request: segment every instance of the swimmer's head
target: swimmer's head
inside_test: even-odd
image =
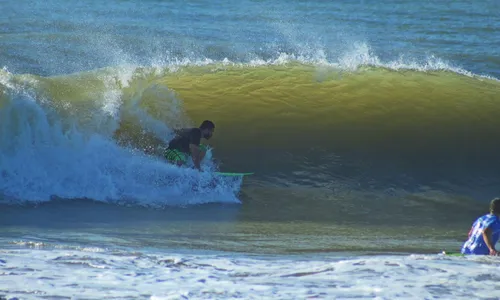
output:
[[[500,198],[496,198],[492,200],[490,204],[490,212],[491,214],[500,215]]]

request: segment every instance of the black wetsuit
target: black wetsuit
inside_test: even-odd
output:
[[[174,139],[169,142],[168,149],[175,150],[185,153],[189,154],[190,150],[189,145],[192,144],[196,145],[200,145],[201,137],[201,128],[189,128],[187,129],[183,129],[179,131]]]

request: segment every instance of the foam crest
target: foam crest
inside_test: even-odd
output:
[[[352,42],[345,50],[339,53],[330,53],[330,49],[316,45],[313,47],[302,46],[302,48],[296,51],[278,51],[266,58],[257,56],[248,60],[238,61],[234,61],[228,58],[220,60],[215,60],[201,55],[197,58],[192,57],[188,58],[187,57],[181,58],[170,56],[164,59],[156,60],[153,65],[157,68],[166,68],[171,72],[177,72],[181,67],[192,66],[204,66],[213,65],[228,66],[253,67],[269,65],[282,65],[299,62],[299,63],[316,65],[319,67],[329,67],[345,71],[354,72],[366,67],[379,67],[397,71],[410,70],[423,72],[442,71],[452,72],[466,76],[494,80],[499,80],[491,75],[477,74],[433,55],[426,56],[425,58],[416,58],[403,54],[399,55],[397,59],[387,60],[381,59],[370,46],[367,42]]]

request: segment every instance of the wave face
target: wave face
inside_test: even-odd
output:
[[[350,72],[330,64],[312,64],[289,59],[284,62],[241,64],[224,62],[161,68],[128,67],[103,69],[70,75],[47,77],[1,73],[1,161],[2,178],[1,189],[6,199],[47,200],[54,196],[64,198],[86,198],[109,201],[136,201],[149,204],[169,198],[172,203],[196,203],[216,201],[238,201],[235,195],[241,182],[225,182],[217,190],[210,186],[210,176],[202,180],[203,200],[173,200],[179,196],[194,195],[193,186],[200,182],[194,172],[167,165],[155,156],[148,155],[172,137],[172,129],[187,126],[196,126],[203,118],[216,121],[217,131],[211,142],[216,156],[226,169],[257,172],[256,179],[270,186],[340,187],[350,189],[372,190],[432,188],[475,196],[479,186],[484,196],[493,193],[498,174],[500,142],[495,138],[499,122],[497,117],[500,110],[499,82],[493,78],[478,77],[464,72],[375,66],[360,67]],[[206,168],[213,169],[215,165],[207,162]]]
[[[197,68],[183,72],[173,77],[166,75],[160,81],[182,95],[190,114],[201,119],[208,116],[218,121],[219,128],[216,147],[227,163],[237,168],[264,174],[279,184],[324,187],[344,187],[363,190],[395,188],[412,191],[424,188],[430,188],[477,196],[494,196],[500,161],[497,157],[500,145],[495,138],[499,122],[496,116],[500,109],[499,82],[494,79],[480,78],[457,72],[376,66],[359,67],[356,72],[348,72],[331,65],[324,66],[296,63],[288,63],[283,65],[269,65],[253,67]]]

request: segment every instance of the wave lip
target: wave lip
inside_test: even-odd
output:
[[[319,68],[329,67],[335,69],[340,72],[344,71],[351,72],[362,70],[367,67],[384,68],[395,71],[403,71],[408,70],[424,72],[445,71],[454,73],[470,77],[480,78],[499,81],[499,79],[492,75],[477,73],[468,70],[455,63],[447,61],[432,54],[418,58],[407,54],[400,54],[396,59],[382,59],[375,52],[370,45],[364,42],[356,42],[349,45],[345,51],[331,55],[327,49],[319,48],[307,47],[297,50],[286,51],[280,50],[270,55],[261,56],[257,55],[250,56],[244,59],[232,59],[227,57],[217,59],[201,54],[197,56],[187,57],[180,58],[174,55],[168,55],[153,62],[152,67],[161,70],[167,69],[171,72],[179,71],[184,67],[196,66],[199,67],[206,66],[225,67],[234,66],[244,67],[275,66],[301,63],[299,64],[313,65]]]

